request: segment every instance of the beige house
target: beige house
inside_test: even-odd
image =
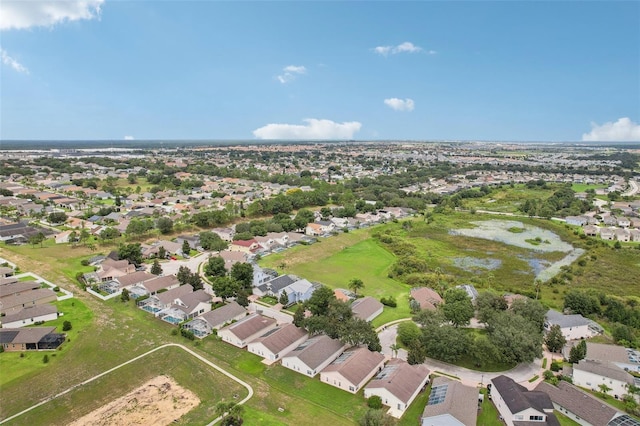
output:
[[[308,338],[307,332],[303,329],[299,328],[292,324],[284,324],[268,331],[261,336],[249,343],[247,347],[248,351],[264,358],[270,361],[275,361],[280,359],[281,357],[297,347]]]
[[[250,342],[259,337],[268,331],[276,327],[276,320],[262,316],[258,314],[252,314],[235,323],[234,323],[223,328],[218,331],[218,335],[223,341],[243,349]]]
[[[430,371],[424,364],[412,365],[403,360],[395,358],[389,361],[385,366],[364,389],[364,397],[367,398],[376,395],[380,397],[383,404],[389,407],[388,414],[396,418],[400,418],[413,401],[429,382],[429,377]]]
[[[554,407],[552,402],[548,395],[542,392],[536,391],[530,391],[510,378],[504,375],[501,375],[491,380],[492,386],[490,393],[493,401],[503,420],[507,426],[514,426],[527,423],[525,422],[535,422],[541,426],[548,425],[555,425],[559,424],[557,419],[553,413]]]
[[[331,338],[325,335],[319,335],[308,339],[288,354],[282,357],[282,366],[302,374],[313,377],[341,354],[346,346],[339,341]]]
[[[453,380],[444,376],[439,376],[434,379],[432,383],[431,392],[420,421],[420,426],[463,426],[476,425],[477,420],[479,392],[477,388],[463,385],[461,382]]]
[[[373,352],[365,347],[362,347],[346,351],[337,358],[320,372],[320,377],[321,381],[351,393],[355,393],[359,391],[369,379],[381,370],[384,364],[384,355],[378,352]]]

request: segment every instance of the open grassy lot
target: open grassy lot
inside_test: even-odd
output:
[[[383,314],[374,320],[374,325],[379,325],[393,320],[410,316],[408,299],[410,287],[388,277],[388,270],[395,260],[395,256],[371,238],[357,242],[352,246],[347,245],[351,233],[339,235],[325,240],[320,244],[298,248],[298,256],[287,257],[283,259],[270,256],[264,259],[261,264],[268,267],[276,267],[284,261],[286,265],[286,271],[313,281],[321,282],[331,288],[348,288],[348,282],[353,278],[359,278],[363,281],[365,286],[359,293],[377,298],[392,296],[396,297],[398,306],[394,308],[385,307]],[[317,261],[303,261],[302,248],[315,253],[317,248],[321,249],[322,254]],[[335,240],[331,247],[334,252],[330,253],[325,242]]]
[[[65,332],[67,335],[67,342],[63,343],[56,352],[25,352],[22,358],[19,352],[9,352],[3,353],[0,357],[0,388],[16,380],[20,380],[21,376],[29,375],[63,361],[67,352],[72,351],[77,341],[78,336],[91,325],[93,317],[93,313],[82,301],[75,299],[68,299],[60,302],[55,302],[59,312],[64,313],[64,315],[55,320],[47,322],[41,326],[56,326],[56,332],[62,332],[62,325],[64,321],[70,321],[72,325],[72,329]],[[49,354],[49,364],[44,364],[42,360],[45,353]]]
[[[207,366],[191,355],[176,347],[167,347],[88,384],[84,385],[61,397],[19,417],[9,424],[49,425],[67,423],[88,413],[131,391],[150,379],[159,375],[166,375],[172,377],[182,386],[194,392],[202,402],[179,420],[176,424],[204,424],[215,418],[215,405],[222,400],[233,401],[236,394],[239,400],[246,396],[247,390],[239,384]],[[124,376],[132,379],[123,380]]]
[[[584,192],[589,189],[593,189],[595,190],[605,188],[607,187],[607,185],[587,184],[573,184],[571,187],[573,191],[578,192]]]
[[[520,205],[527,199],[539,199],[544,200],[550,197],[559,186],[553,185],[549,185],[549,189],[532,188],[528,188],[523,184],[516,184],[513,188],[506,186],[500,189],[495,190],[491,195],[485,197],[474,199],[464,199],[464,207],[468,209],[488,210],[489,211],[517,213]]]
[[[246,405],[245,424],[288,425],[308,424],[310,417],[319,424],[354,425],[365,406],[364,399],[320,383],[318,379],[308,379],[279,366],[267,367],[254,355],[221,342],[212,337],[195,343],[171,334],[173,327],[134,307],[132,302],[124,303],[115,300],[101,302],[76,289],[77,298],[65,303],[74,303],[79,308],[75,317],[65,315],[72,323],[71,342],[65,343],[60,351],[50,352],[50,363],[42,364],[43,353],[29,353],[22,359],[24,363],[12,378],[4,380],[0,387],[0,418],[5,418],[72,386],[164,343],[176,342],[190,346],[217,364],[246,381],[254,388],[255,395]],[[22,247],[18,254],[8,250],[3,256],[22,265],[29,264],[29,269],[49,279],[59,276],[59,284],[72,285],[70,278],[58,270],[53,272],[37,257],[42,249]],[[141,382],[133,369],[127,374],[116,373],[114,388],[133,389]],[[59,416],[57,403],[43,405],[37,412],[44,418]],[[3,372],[12,366],[16,355],[3,352],[0,356],[0,366]],[[200,420],[188,417],[184,424],[203,424]],[[166,358],[170,364],[176,363],[176,357],[169,353]],[[94,314],[90,319],[80,320],[87,312]],[[37,260],[27,257],[30,249]],[[216,386],[203,378],[204,385]],[[38,386],[28,386],[29,383],[38,383]],[[30,424],[21,421],[14,424]],[[219,401],[211,401],[213,406]]]

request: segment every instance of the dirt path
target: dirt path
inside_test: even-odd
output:
[[[115,426],[124,425],[165,426],[184,415],[200,403],[199,398],[192,392],[182,387],[170,377],[164,376],[159,376],[152,379],[131,392],[115,400],[71,423],[70,426]]]

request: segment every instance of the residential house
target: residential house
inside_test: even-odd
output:
[[[636,242],[640,242],[640,230],[638,229],[633,229],[631,230],[630,231],[630,241]]]
[[[146,259],[158,257],[160,247],[163,247],[167,255],[174,255],[174,256],[182,254],[182,244],[172,241],[162,240],[155,243],[142,249],[142,257]]]
[[[333,339],[325,335],[318,335],[308,339],[288,354],[282,357],[282,365],[292,370],[308,376],[313,377],[322,370],[341,354],[345,347],[339,340]]]
[[[181,235],[177,237],[176,238],[176,243],[180,245],[181,248],[184,243],[184,241],[187,241],[192,249],[194,249],[202,251],[202,247],[200,245],[200,239],[198,234],[194,234],[196,235]]]
[[[640,372],[640,351],[637,350],[616,345],[595,343],[591,342],[586,342],[587,350],[585,359],[611,362],[626,371],[633,371]]]
[[[475,304],[475,301],[478,296],[478,292],[473,285],[469,284],[465,284],[463,285],[459,285],[454,288],[461,289],[463,289],[467,294],[473,303]]]
[[[239,321],[247,315],[247,310],[236,302],[232,300],[232,302],[205,313],[199,316],[186,324],[183,327],[193,332],[196,337],[203,338],[213,333],[213,330],[217,330],[234,321]]]
[[[271,295],[269,296],[279,297],[281,290],[292,284],[298,280],[297,276],[287,274],[286,275],[282,275],[272,279],[257,287],[253,287],[253,294],[260,296]]]
[[[134,286],[141,286],[145,282],[157,278],[157,276],[143,271],[136,271],[136,272],[118,277],[114,281],[118,282],[120,288],[128,288]]]
[[[65,340],[67,335],[63,334],[55,333],[55,327],[29,327],[27,328],[0,328],[0,344],[5,351],[9,352],[16,351],[39,350],[56,350]]]
[[[263,268],[256,264],[252,264],[253,268],[253,274],[252,287],[258,287],[273,279],[277,277],[278,275],[277,271],[271,269]]]
[[[157,316],[162,310],[168,309],[182,297],[193,292],[193,287],[189,285],[182,285],[166,292],[154,294],[139,304],[142,309],[153,313]]]
[[[58,311],[56,306],[48,304],[43,304],[24,308],[14,313],[0,317],[0,323],[3,328],[18,328],[42,322],[54,320],[58,318]]]
[[[344,352],[339,356],[320,372],[320,380],[323,382],[352,393],[358,392],[368,380],[381,370],[384,365],[384,355],[378,352],[373,352],[365,347],[358,347]]]
[[[356,300],[351,304],[351,308],[355,317],[362,319],[366,321],[371,321],[383,312],[384,307],[382,303],[373,297],[367,296]]]
[[[575,385],[595,391],[600,391],[600,384],[606,385],[610,389],[609,394],[619,399],[623,395],[628,393],[628,386],[635,384],[634,377],[629,373],[612,362],[604,361],[583,359],[578,363],[573,365],[573,373],[572,378]]]
[[[283,292],[287,295],[288,305],[306,301],[310,299],[312,295],[316,288],[317,287],[306,279],[299,279],[294,282],[280,290],[277,294],[277,297],[280,298]]]
[[[46,288],[38,288],[38,289],[12,294],[0,298],[0,314],[5,314],[7,315],[14,314],[25,308],[33,306],[46,304],[57,300],[56,293],[50,289]]]
[[[13,276],[15,272],[13,268],[11,267],[4,266],[0,266],[0,278],[4,278],[11,277]]]
[[[180,283],[175,275],[168,275],[164,276],[157,276],[146,281],[142,282],[141,286],[145,289],[148,294],[153,295],[157,294],[159,291],[164,290],[166,291],[171,290],[180,286]]]
[[[552,309],[547,312],[545,319],[544,326],[545,331],[549,331],[554,324],[560,326],[561,331],[566,340],[574,340],[592,337],[602,332],[602,328],[595,322],[578,314],[566,315]]]
[[[593,237],[597,236],[599,234],[600,228],[594,225],[586,225],[588,226],[584,226],[583,229],[584,234],[588,236]]]
[[[380,397],[384,405],[390,407],[388,414],[396,418],[400,418],[413,401],[429,382],[429,377],[430,371],[425,364],[411,365],[402,359],[394,358],[389,361],[385,366],[364,389],[364,397],[367,398],[376,395]]]
[[[583,226],[587,224],[587,221],[585,217],[581,216],[567,216],[565,219],[566,224],[570,225],[579,226]]]
[[[410,297],[420,304],[420,309],[435,310],[439,304],[443,303],[442,297],[434,290],[430,288],[426,287],[418,287],[410,289]]]
[[[260,248],[260,244],[253,238],[249,240],[237,240],[232,242],[229,247],[229,251],[235,251],[247,254],[251,254]]]
[[[184,320],[192,319],[211,310],[211,304],[212,296],[207,293],[204,290],[200,289],[195,291],[187,293],[175,299],[173,304],[171,306],[171,310],[170,315],[175,317],[176,312],[178,314],[177,318]],[[184,315],[180,315],[177,311],[181,311]]]
[[[77,231],[68,230],[60,232],[54,235],[54,239],[56,244],[60,244],[72,242],[70,241],[72,233],[78,234],[77,233]]]
[[[41,288],[42,286],[41,284],[35,281],[18,281],[17,277],[9,277],[6,282],[0,281],[0,299],[11,295],[15,295],[25,293]]]
[[[112,260],[111,258],[107,258],[101,263],[99,268],[97,274],[100,280],[104,282],[113,280],[116,278],[135,272],[135,265],[129,263],[129,261],[125,259],[121,260]]]
[[[616,216],[617,226],[624,228],[626,228],[630,227],[631,223],[629,219],[629,218],[622,216],[618,216],[617,218]]]
[[[630,240],[630,230],[623,228],[618,228],[614,230],[615,238],[618,241],[625,242],[629,242]]]
[[[266,332],[276,327],[276,320],[262,316],[258,314],[252,314],[235,323],[226,326],[218,331],[218,335],[223,341],[243,349],[248,343],[262,335]]]
[[[583,426],[640,426],[640,421],[639,421],[620,411],[598,398],[582,390],[566,381],[562,380],[555,386],[543,381],[536,386],[535,390],[546,393],[550,398],[556,410],[577,423]]]
[[[233,241],[233,238],[235,234],[234,230],[230,228],[215,228],[211,230],[211,231],[218,235],[222,240],[230,242]]]
[[[529,424],[533,424],[528,422],[535,422],[541,426],[561,426],[553,413],[554,407],[552,402],[547,394],[539,391],[530,391],[517,383],[512,379],[504,375],[499,376],[491,379],[492,386],[490,392],[492,399],[502,418],[507,426],[515,426]]]
[[[427,404],[425,407],[420,420],[420,426],[471,426],[476,425],[478,412],[479,393],[477,388],[468,386],[444,376],[440,376],[433,379],[431,390]]]
[[[615,231],[613,228],[603,227],[604,228],[600,228],[600,238],[604,240],[613,240],[615,236]]]
[[[345,302],[349,302],[356,299],[356,295],[352,292],[348,290],[339,288],[334,290],[334,294],[338,300]]]
[[[299,328],[292,324],[284,324],[268,331],[248,344],[247,348],[249,352],[253,353],[270,361],[276,361],[289,352],[297,347],[309,337],[305,329]]]

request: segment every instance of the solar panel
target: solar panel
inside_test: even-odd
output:
[[[432,388],[427,405],[434,405],[442,403],[445,399],[447,391],[448,386],[449,385],[446,384],[438,386]]]
[[[336,360],[333,361],[333,364],[339,364],[343,363],[349,358],[353,355],[354,352],[352,351],[350,352],[345,352],[339,356]]]
[[[375,378],[375,380],[380,380],[385,378],[391,374],[396,370],[398,366],[396,365],[389,365],[391,366],[387,366],[380,372],[378,374]]]

